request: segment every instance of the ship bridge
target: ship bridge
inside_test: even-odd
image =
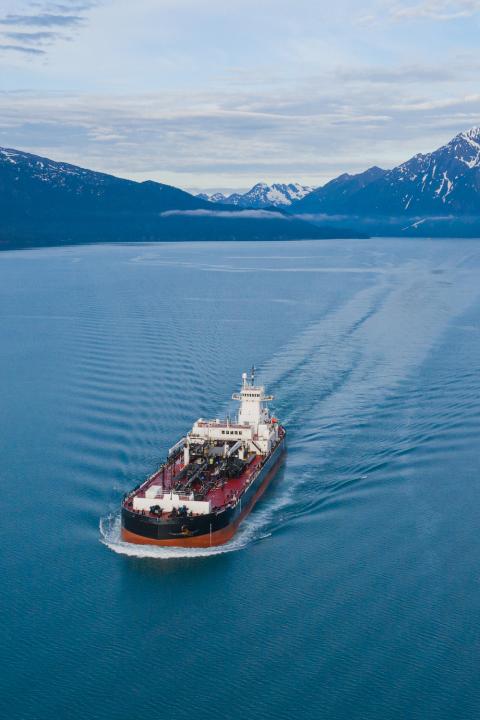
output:
[[[236,400],[240,402],[240,407],[238,415],[238,422],[256,427],[260,424],[270,420],[269,412],[266,403],[274,399],[272,395],[266,395],[264,386],[255,386],[254,381],[255,373],[253,368],[249,382],[247,373],[242,373],[242,383],[241,392],[232,394],[232,399]]]

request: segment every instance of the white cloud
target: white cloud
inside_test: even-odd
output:
[[[480,11],[480,0],[426,0],[416,4],[407,6],[403,3],[393,7],[391,11],[391,16],[396,19],[414,19],[418,18],[429,19],[440,21],[446,21],[463,18],[470,17]]]
[[[358,5],[354,0],[339,0],[325,12],[325,4],[299,0],[293,5],[275,0],[237,0],[200,3],[196,0],[67,0],[2,0],[1,16],[12,23],[1,25],[4,69],[0,99],[0,143],[135,179],[154,179],[185,187],[251,187],[257,180],[319,184],[344,171],[356,172],[374,164],[389,167],[417,152],[431,150],[462,129],[480,122],[478,38],[473,23],[463,23],[461,48],[449,26],[436,21],[439,14],[471,12],[478,3],[449,3],[389,0],[365,0],[361,9],[364,17],[402,18],[422,16],[425,23],[389,22],[388,33],[366,22],[359,38]],[[82,18],[80,24],[66,28],[16,25],[34,17],[41,23],[52,17]]]
[[[196,210],[184,210],[186,211],[176,210],[166,211],[160,214],[163,217],[182,216],[193,217],[211,217],[225,219],[254,219],[277,220],[292,220],[294,216],[289,216],[276,212],[264,210],[246,210],[230,211],[200,209]]]
[[[238,88],[222,94],[218,90],[117,96],[73,95],[54,93],[13,92],[0,94],[0,145],[14,147],[99,170],[139,180],[153,179],[183,187],[250,187],[257,181],[300,181],[317,186],[344,171],[355,172],[372,165],[391,167],[419,151],[430,151],[461,130],[480,122],[480,94],[461,91],[463,86],[452,79],[446,83],[430,84],[428,96],[401,83],[401,73],[394,71],[392,83],[345,79],[337,89],[327,82],[319,87],[315,79],[294,94],[288,86],[275,88],[268,92]],[[468,90],[475,85],[475,79],[464,84]]]
[[[0,53],[4,55],[12,51],[32,56],[39,55],[47,55],[46,45],[52,45],[58,41],[71,40],[71,34],[84,25],[89,11],[98,4],[97,0],[71,1],[67,0],[62,3],[30,0],[23,3],[22,11],[9,12],[7,7],[0,15],[0,43],[2,38],[6,41],[0,44]],[[43,46],[36,50],[30,46]],[[7,42],[10,38],[15,44]]]

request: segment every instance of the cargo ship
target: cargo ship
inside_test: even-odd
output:
[[[282,461],[286,445],[286,429],[269,413],[268,404],[274,397],[266,394],[264,386],[255,384],[255,370],[249,374],[243,372],[240,392],[232,394],[232,398],[240,403],[238,414],[234,419],[197,419],[189,433],[170,448],[167,459],[147,480],[125,495],[122,502],[122,540],[131,543],[169,546],[206,547],[223,544],[233,537],[238,527],[264,492]]]

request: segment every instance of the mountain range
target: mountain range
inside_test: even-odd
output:
[[[296,183],[267,185],[260,182],[245,194],[195,196],[169,185],[151,181],[137,182],[51,160],[14,149],[0,148],[0,195],[1,203],[0,248],[86,242],[169,240],[267,240],[363,237],[370,235],[441,236],[480,237],[480,127],[456,135],[450,142],[430,153],[418,155],[390,170],[374,167],[353,175],[345,173],[316,189]]]
[[[450,142],[431,153],[419,154],[389,171],[375,166],[356,174],[345,173],[322,186],[311,190],[302,185],[267,185],[260,183],[243,195],[234,194],[226,197],[220,194],[209,197],[212,202],[233,202],[244,207],[258,207],[270,197],[270,205],[275,205],[276,189],[294,187],[306,192],[300,197],[284,194],[280,204],[295,217],[334,228],[342,226],[354,227],[369,235],[446,236],[480,236],[480,127],[456,135]]]
[[[450,142],[430,153],[416,155],[409,160],[388,171],[375,167],[356,175],[343,175],[292,204],[290,211],[301,217],[333,225],[351,223],[369,233],[391,235],[480,236],[480,127],[456,135]]]
[[[269,207],[289,207],[293,202],[303,198],[315,189],[310,186],[305,186],[298,183],[287,183],[289,184],[275,183],[271,185],[261,182],[255,185],[247,193],[235,193],[228,195],[219,192],[209,195],[205,193],[201,193],[196,196],[202,199],[216,203],[232,205],[238,207],[263,209]]]
[[[340,228],[323,228],[295,218],[273,208],[265,210],[244,210],[232,205],[218,206],[174,187],[152,181],[136,182],[89,170],[65,163],[54,161],[14,149],[0,148],[0,192],[1,204],[0,247],[28,246],[105,241],[192,240],[277,240],[299,238],[352,237],[357,233]]]

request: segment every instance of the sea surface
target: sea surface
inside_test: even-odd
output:
[[[361,720],[475,720],[480,717],[480,240],[374,240],[362,241],[102,245],[0,253],[0,452],[1,512],[0,535],[0,716],[6,720],[212,720]],[[123,493],[153,471],[176,439],[199,417],[216,417],[234,409],[228,399],[252,364],[276,398],[272,409],[288,428],[289,448],[286,464],[234,540],[220,549],[190,550],[131,546],[120,541],[118,508]]]

